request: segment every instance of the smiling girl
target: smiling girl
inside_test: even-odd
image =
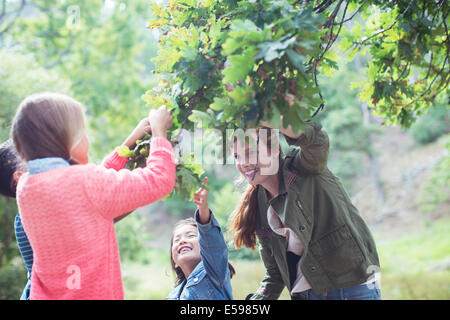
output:
[[[175,300],[232,300],[231,278],[234,273],[234,269],[228,262],[228,249],[218,222],[208,207],[207,197],[208,191],[201,187],[195,194],[194,198],[194,202],[198,207],[194,218],[182,220],[176,224],[172,236],[170,252],[171,256],[171,265],[177,276],[176,286],[166,299]],[[204,178],[204,185],[207,186],[207,178]]]

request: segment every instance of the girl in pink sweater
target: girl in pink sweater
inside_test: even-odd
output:
[[[58,94],[46,93],[28,96],[19,107],[12,126],[12,136],[18,153],[28,164],[28,172],[20,178],[17,189],[17,198],[24,228],[34,252],[34,260],[31,283],[31,299],[124,299],[120,268],[119,255],[113,221],[125,213],[163,198],[172,191],[175,181],[175,164],[172,146],[166,138],[167,129],[171,127],[173,118],[165,107],[150,111],[149,120],[152,136],[147,167],[133,170],[118,170],[127,162],[115,152],[106,159],[103,166],[87,165],[89,143],[85,133],[84,113],[81,104],[69,97]]]

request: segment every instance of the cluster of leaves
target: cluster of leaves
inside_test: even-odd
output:
[[[318,89],[314,82],[314,74],[310,64],[314,55],[318,55],[321,32],[320,27],[324,20],[323,15],[314,14],[311,6],[303,6],[292,1],[238,1],[234,0],[218,1],[170,1],[165,5],[153,4],[153,17],[148,28],[159,30],[160,35],[158,56],[153,59],[160,84],[144,94],[143,98],[152,109],[165,105],[173,110],[174,122],[171,141],[177,144],[179,129],[192,130],[195,126],[220,129],[253,127],[265,118],[276,126],[280,126],[280,116],[284,114],[284,126],[291,125],[296,129],[302,129],[305,120],[309,120],[313,111],[321,102]],[[186,198],[202,183],[200,176],[203,172],[200,165],[189,164],[190,161],[182,161],[177,167],[177,186],[174,193]],[[130,158],[133,167],[139,161],[143,161],[142,150],[139,145]],[[188,160],[190,155],[182,155]]]
[[[427,0],[415,1],[406,0],[388,1],[379,0],[369,1],[349,1],[353,7],[359,5],[362,21],[353,21],[352,27],[343,29],[340,47],[348,53],[350,59],[358,51],[368,49],[372,58],[368,65],[366,73],[368,78],[355,86],[361,87],[360,99],[367,102],[377,115],[385,118],[387,124],[399,124],[405,128],[410,126],[418,116],[423,115],[434,104],[432,103],[449,92],[448,86],[450,79],[449,66],[450,42],[448,26],[450,7],[448,1],[444,0],[431,1]]]
[[[171,194],[170,194],[164,199],[173,198],[171,197],[176,196],[183,200],[192,199],[196,189],[201,186],[205,188],[209,188],[202,185],[202,176],[205,172],[200,164],[193,162],[190,154],[185,153],[182,155],[177,157],[176,176],[176,186]],[[149,155],[150,149],[151,135],[146,135],[143,139],[137,140],[135,149],[131,150],[126,146],[122,146],[117,149],[119,155],[128,158],[126,168],[132,170],[139,167],[141,168],[146,166],[146,162]]]
[[[281,114],[285,115],[285,123],[300,129],[304,120],[309,120],[314,109],[321,103],[317,88],[314,84],[313,73],[308,64],[320,51],[319,47],[321,32],[320,27],[324,20],[323,15],[313,13],[312,5],[303,6],[292,1],[189,1],[169,1],[167,6],[153,4],[153,19],[148,27],[158,29],[161,34],[158,55],[154,60],[163,85],[147,92],[144,98],[150,106],[158,106],[165,102],[175,108],[176,125],[191,128],[194,122],[201,123],[203,127],[223,129],[231,127],[247,127],[256,125],[262,119],[266,119],[279,126]]]

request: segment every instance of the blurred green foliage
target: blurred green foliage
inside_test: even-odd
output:
[[[327,102],[325,111],[319,113],[316,118],[325,128],[330,138],[330,147],[329,160],[328,164],[333,173],[339,177],[347,188],[351,189],[353,180],[364,167],[364,160],[370,155],[376,156],[370,142],[369,135],[377,135],[380,131],[379,126],[369,121],[364,121],[363,108],[367,108],[366,105],[359,100],[357,89],[351,87],[352,82],[365,78],[360,72],[360,68],[353,63],[347,63],[343,62],[339,64],[339,69],[335,71],[327,77],[321,77],[320,82],[323,89],[323,97]],[[355,58],[361,60],[362,68],[367,62],[367,58],[359,55]],[[367,113],[371,112],[367,109]]]
[[[106,3],[102,0],[63,1],[43,0],[35,0],[29,9],[31,13],[17,20],[5,42],[5,46],[14,45],[19,50],[32,53],[40,66],[58,73],[60,77],[70,79],[72,95],[86,106],[91,133],[96,138],[91,141],[91,155],[94,160],[99,161],[126,137],[142,118],[147,117],[148,109],[140,99],[145,89],[151,86],[152,80],[150,71],[153,67],[148,60],[155,54],[156,44],[150,31],[144,29],[147,16],[148,2],[144,0],[130,1],[121,5],[113,1]]]
[[[447,99],[443,99],[440,103],[436,103],[436,105],[430,108],[426,114],[421,117],[410,127],[409,132],[414,139],[420,144],[425,144],[433,142],[441,136],[445,134],[450,132],[450,110]]]
[[[115,227],[120,253],[121,261],[131,261],[143,263],[148,263],[149,260],[146,254],[146,242],[150,239],[150,235],[145,227],[145,221],[137,212],[133,212],[128,216],[121,220],[115,223]]]
[[[445,146],[446,153],[433,169],[430,179],[424,183],[423,189],[418,198],[418,202],[421,206],[421,209],[426,212],[432,211],[436,209],[436,206],[446,201],[450,201],[450,134],[447,134],[442,140],[442,142]]]
[[[20,258],[16,256],[16,258],[0,266],[0,300],[18,300],[20,297],[27,282],[27,272],[25,267]]]
[[[19,104],[25,97],[33,93],[45,91],[56,91],[70,95],[72,83],[69,79],[62,76],[55,70],[48,70],[42,67],[36,60],[32,54],[13,49],[9,50],[4,49],[0,51],[0,59],[1,63],[0,74],[0,137],[1,141],[6,140],[9,136],[10,125]]]

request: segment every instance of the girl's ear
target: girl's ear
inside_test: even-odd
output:
[[[18,182],[20,178],[25,172],[23,171],[15,171],[13,174],[13,180],[16,185],[17,185]]]

